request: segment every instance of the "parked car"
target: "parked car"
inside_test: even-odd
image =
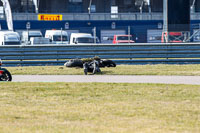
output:
[[[92,44],[99,43],[99,40],[96,36],[95,40],[94,38],[91,34],[85,33],[72,33],[70,39],[70,44]]]
[[[69,37],[67,32],[62,30],[46,30],[45,37],[46,38],[48,38],[49,39],[51,43],[56,44],[69,44]]]
[[[20,45],[21,43],[20,39],[20,35],[16,32],[12,31],[0,31],[0,45]]]
[[[113,42],[113,44],[124,43],[134,43],[134,41],[132,39],[132,35],[114,35]]]
[[[23,31],[21,35],[21,39],[22,43],[31,44],[30,39],[30,38],[35,37],[42,37],[42,35],[41,31],[37,30],[30,30],[28,31]]]

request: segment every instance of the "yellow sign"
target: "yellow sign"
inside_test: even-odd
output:
[[[39,14],[38,16],[38,20],[45,21],[62,21],[62,15],[57,15],[59,14],[55,15],[57,14]]]

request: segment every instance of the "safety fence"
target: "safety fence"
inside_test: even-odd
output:
[[[200,64],[200,43],[171,43],[163,44],[157,43],[152,44],[137,43],[133,44],[108,44],[86,45],[51,45],[25,46],[0,46],[0,56],[5,66],[20,66],[51,65],[63,65],[66,61],[70,59],[81,58],[91,58],[97,56],[103,59],[110,59],[114,60],[118,64]]]

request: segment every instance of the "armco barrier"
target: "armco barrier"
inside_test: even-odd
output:
[[[63,65],[67,60],[77,58],[88,58],[92,57],[97,56],[103,59],[110,59],[114,60],[118,64],[200,64],[200,43],[187,43],[181,44],[183,43],[167,44],[140,44],[136,43],[137,44],[109,44],[87,45],[51,45],[25,46],[0,46],[0,56],[5,66],[22,66],[45,65]]]

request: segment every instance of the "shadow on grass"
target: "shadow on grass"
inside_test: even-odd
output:
[[[99,75],[103,75],[112,74],[112,71],[103,71],[100,73],[96,73]]]
[[[102,72],[98,72],[94,74],[92,72],[88,72],[87,75],[107,75],[112,73],[112,71],[100,71]],[[84,72],[83,73],[84,75]]]

